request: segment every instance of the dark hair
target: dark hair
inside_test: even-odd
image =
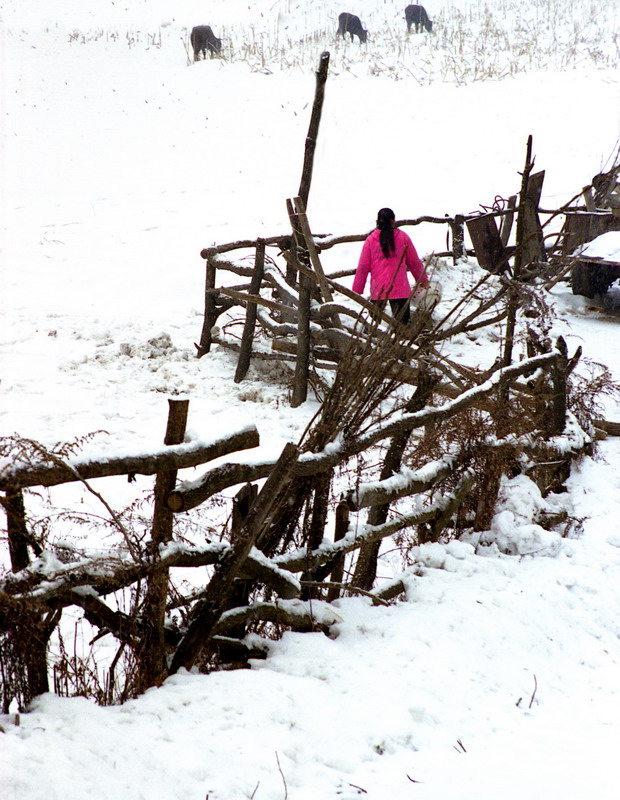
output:
[[[380,244],[384,257],[388,257],[395,253],[395,247],[393,229],[392,223],[395,219],[395,215],[392,209],[388,208],[383,208],[378,211],[377,218],[377,227],[380,232]]]

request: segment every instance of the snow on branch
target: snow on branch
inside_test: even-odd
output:
[[[70,590],[76,590],[96,596],[108,594],[126,587],[145,577],[152,568],[152,564],[146,561],[139,563],[128,557],[109,555],[97,557],[85,557],[76,562],[64,565],[50,551],[46,551],[27,568],[17,573],[6,574],[0,582],[0,595],[9,595],[16,598],[44,603],[54,600],[57,605],[71,605],[73,600],[65,594]],[[241,577],[259,580],[270,587],[282,598],[290,599],[300,595],[299,581],[286,570],[273,563],[254,547],[243,565]],[[161,547],[158,567],[198,567],[218,564],[230,550],[230,545],[218,542],[199,547],[173,542]]]
[[[53,486],[68,482],[128,474],[152,475],[163,470],[180,469],[196,466],[236,451],[258,447],[260,443],[259,432],[254,424],[210,442],[192,441],[177,445],[165,446],[145,452],[136,456],[117,456],[82,459],[66,459],[54,458],[51,464],[42,451],[38,461],[17,461],[0,465],[0,489],[6,491],[33,486]]]
[[[541,367],[550,367],[558,357],[557,352],[536,356],[498,370],[483,383],[468,389],[455,398],[438,407],[428,407],[418,412],[404,414],[386,423],[379,424],[365,434],[351,441],[332,442],[319,453],[302,453],[293,471],[295,477],[315,475],[333,468],[355,455],[403,430],[412,430],[428,425],[442,422],[479,403],[503,386],[507,385],[517,378],[530,373]],[[252,464],[228,463],[214,468],[190,483],[183,484],[168,497],[168,506],[175,512],[187,511],[198,506],[214,494],[239,483],[256,480],[266,477],[274,465],[274,461],[263,461]]]
[[[215,627],[215,634],[221,634],[239,625],[253,621],[266,621],[287,626],[297,630],[311,630],[319,626],[324,626],[328,627],[342,621],[334,607],[328,603],[316,600],[306,602],[299,600],[279,600],[275,602],[258,602],[248,606],[238,607],[224,612],[220,617]]]
[[[358,549],[363,544],[378,541],[394,534],[403,529],[434,520],[450,504],[461,488],[467,485],[471,479],[467,473],[460,482],[454,491],[439,498],[425,506],[416,509],[395,519],[377,526],[369,525],[361,525],[354,531],[348,532],[343,538],[336,542],[325,541],[316,549],[310,552],[304,549],[299,549],[276,557],[272,560],[279,566],[292,572],[308,571],[327,563],[337,557]]]
[[[420,469],[414,471],[406,468],[386,479],[363,483],[354,489],[350,490],[346,497],[346,501],[351,510],[358,511],[366,507],[390,503],[400,498],[425,491],[430,488],[439,480],[450,474],[454,467],[454,459],[450,457],[426,465]]]

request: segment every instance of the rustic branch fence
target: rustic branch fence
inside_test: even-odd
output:
[[[348,591],[367,592],[377,603],[386,600],[381,590],[373,592],[379,543],[386,537],[417,529],[417,541],[433,541],[445,534],[465,508],[488,500],[489,486],[484,473],[477,475],[471,463],[501,459],[503,466],[520,464],[527,453],[528,472],[548,491],[562,483],[572,459],[592,442],[585,434],[565,447],[566,382],[579,354],[569,359],[561,339],[555,349],[493,371],[484,381],[472,383],[440,406],[428,405],[441,380],[426,373],[407,408],[387,421],[378,417],[365,431],[342,438],[320,424],[305,443],[286,445],[280,459],[220,464],[189,483],[177,483],[175,471],[260,444],[258,433],[252,426],[211,444],[177,443],[184,431],[188,401],[171,400],[165,448],[130,458],[93,460],[62,459],[46,454],[1,472],[0,485],[6,516],[12,571],[0,580],[0,631],[25,669],[24,700],[49,689],[46,647],[65,607],[80,607],[89,623],[133,650],[137,667],[132,686],[133,694],[159,683],[178,668],[191,666],[207,653],[231,660],[257,653],[242,643],[247,624],[270,621],[303,630],[330,625],[338,616],[320,601],[332,601],[340,595],[346,554],[360,553],[355,575],[343,584]],[[100,477],[124,474],[156,474],[151,539],[139,547],[121,546],[116,556],[85,556],[67,564],[49,563],[45,545],[30,531],[23,492],[28,488],[80,481],[86,484]],[[543,427],[525,434],[506,429],[502,439],[491,436],[423,464],[416,471],[401,466],[409,439],[481,409],[489,399],[507,390],[527,397],[526,381],[536,375],[538,396],[544,383],[548,399],[537,420]],[[241,484],[238,502],[245,502],[245,514],[238,514],[226,540],[191,547],[175,539],[173,516],[199,506],[214,495]],[[173,568],[210,565],[215,569],[211,578],[193,600],[185,629],[172,628],[167,616]],[[339,487],[340,501],[333,495],[336,469],[347,474],[351,460],[383,446],[389,444],[378,479]],[[144,600],[135,616],[123,613],[103,598],[128,587],[140,587]],[[410,510],[388,519],[391,506],[404,498],[418,498]],[[4,708],[8,707],[16,691],[14,682],[4,676]],[[263,490],[247,493],[247,485],[265,479]],[[368,507],[372,511],[364,525],[355,515]],[[326,510],[337,506],[333,533]],[[478,515],[473,526],[488,525],[488,516]],[[388,597],[398,594],[397,583],[391,584]],[[341,405],[347,399],[340,393],[333,401]],[[124,524],[114,516],[122,533]]]
[[[481,266],[502,279],[496,287],[478,294],[485,278],[435,324],[429,313],[418,313],[406,327],[338,282],[349,273],[325,274],[320,254],[340,244],[363,241],[367,234],[340,236],[312,235],[306,209],[329,54],[322,55],[299,195],[287,202],[292,234],[233,242],[205,249],[205,317],[196,355],[205,356],[215,341],[239,352],[234,381],[245,380],[252,358],[287,360],[294,367],[293,405],[305,402],[311,370],[329,370],[323,402],[298,443],[286,443],[279,458],[221,462],[191,481],[179,480],[178,471],[261,445],[258,431],[253,425],[210,443],[184,441],[189,401],[171,400],[164,447],[131,457],[90,460],[51,452],[34,442],[18,440],[9,443],[17,455],[0,473],[0,501],[6,513],[11,572],[0,576],[0,674],[3,711],[49,689],[47,645],[66,607],[78,608],[99,633],[115,637],[119,648],[110,668],[112,687],[119,654],[130,649],[134,666],[121,694],[106,693],[106,702],[140,693],[182,668],[237,664],[262,653],[245,635],[250,628],[268,636],[285,627],[301,630],[328,630],[339,618],[333,603],[344,592],[358,592],[381,604],[404,591],[404,576],[376,588],[377,561],[382,540],[395,535],[412,544],[454,538],[462,532],[488,530],[504,476],[526,473],[545,494],[562,489],[573,460],[591,449],[594,439],[593,420],[571,390],[571,377],[582,351],[570,355],[562,338],[553,343],[533,321],[524,334],[526,357],[513,361],[518,311],[541,301],[526,286],[535,274],[553,283],[567,266],[561,262],[585,233],[584,215],[567,208],[545,213],[538,208],[544,173],[533,174],[530,139],[520,193],[482,214],[399,220],[399,225],[446,225],[453,245],[439,257],[463,258],[466,228]],[[120,540],[115,554],[82,554],[63,564],[55,556],[54,545],[37,536],[26,513],[27,490],[79,481],[104,503]],[[156,475],[150,537],[138,539],[90,483],[100,477]],[[178,520],[214,496],[235,490],[229,526],[203,545],[190,544],[175,534]],[[495,328],[505,320],[506,333],[495,361],[486,367],[458,364],[442,353],[442,343],[459,333]],[[217,319],[237,305],[246,309],[239,345],[217,334]],[[211,567],[198,590],[181,597],[173,579],[175,568]],[[566,219],[553,248],[547,248],[539,214]],[[114,596],[130,587],[138,599],[132,612],[122,611]],[[220,269],[244,278],[239,286],[217,286]],[[271,341],[270,351],[255,347],[258,328]],[[252,266],[229,255],[253,250]],[[182,625],[171,624],[170,611],[183,608]],[[598,212],[589,212],[587,228],[601,224]],[[515,216],[517,220],[516,244],[508,246]],[[408,401],[401,398],[408,386],[415,387]],[[269,249],[284,260],[279,268]]]
[[[295,376],[291,405],[298,405],[306,399],[310,368],[334,370],[351,338],[361,335],[360,324],[365,315],[377,316],[389,325],[392,320],[339,282],[355,270],[326,274],[321,263],[321,253],[344,243],[363,242],[369,233],[333,236],[311,234],[302,199],[288,201],[293,234],[232,242],[203,249],[201,254],[206,263],[204,321],[199,342],[195,345],[198,357],[206,356],[214,342],[239,353],[234,380],[239,383],[246,377],[252,359],[285,361],[292,365]],[[525,198],[516,209],[518,195],[501,202],[502,208],[475,214],[398,220],[397,225],[403,227],[424,224],[445,225],[452,242],[452,249],[432,254],[436,258],[451,258],[456,262],[463,257],[475,255],[480,265],[492,274],[502,274],[514,280],[512,295],[517,296],[519,283],[532,283],[534,278],[542,278],[550,286],[563,277],[574,263],[569,254],[595,233],[620,227],[620,217],[615,214],[564,207],[556,210],[542,210],[538,207],[544,172],[528,175],[532,165],[530,141],[521,194]],[[217,325],[220,316],[234,308],[246,312],[240,344],[223,337]],[[247,282],[233,286],[217,285],[219,271],[249,278]],[[551,220],[563,218],[560,232],[545,235],[540,219],[541,212]],[[519,304],[515,300],[509,314],[507,341],[511,341],[514,317]],[[270,342],[270,349],[255,347],[258,331]],[[516,245],[508,246],[515,215],[518,219]],[[254,263],[250,266],[247,256],[234,258],[236,254],[254,250]],[[465,249],[466,228],[474,246],[472,250]],[[506,350],[505,361],[510,364],[510,353]],[[550,237],[554,240],[552,245],[544,245]],[[285,263],[278,267],[278,257]]]

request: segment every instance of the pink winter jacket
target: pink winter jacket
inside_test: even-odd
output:
[[[410,297],[411,291],[407,274],[407,269],[411,272],[417,282],[428,281],[424,266],[408,234],[395,227],[394,232],[395,253],[386,258],[382,253],[379,237],[381,232],[377,229],[370,234],[364,242],[352,288],[358,294],[363,294],[368,276],[370,272],[370,296],[372,300],[406,298]],[[405,255],[399,269],[398,268],[404,249]]]

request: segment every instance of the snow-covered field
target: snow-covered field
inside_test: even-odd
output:
[[[33,0],[7,0],[0,11],[2,136],[1,185],[3,238],[1,256],[0,435],[19,434],[50,445],[103,430],[87,447],[115,454],[159,445],[164,435],[168,396],[190,397],[189,428],[204,440],[255,422],[261,434],[260,456],[277,454],[285,441],[296,441],[317,406],[313,400],[292,411],[287,379],[254,367],[242,384],[233,384],[235,359],[217,347],[203,360],[193,356],[202,325],[204,268],[199,250],[211,244],[287,232],[286,199],[297,195],[319,52],[332,53],[308,212],[314,231],[337,234],[370,231],[378,208],[389,204],[399,218],[466,213],[518,191],[527,136],[532,133],[537,168],[546,170],[542,207],[558,208],[611,164],[620,136],[619,7],[607,2],[591,17],[590,3],[565,0],[484,3],[465,0],[426,3],[436,34],[407,37],[402,4],[359,0],[350,10],[328,0],[210,1],[69,2],[43,9]],[[620,443],[611,437],[573,471],[568,494],[545,502],[525,479],[512,482],[493,531],[518,543],[521,556],[507,556],[462,542],[421,547],[419,575],[410,577],[406,602],[378,608],[359,598],[339,601],[337,637],[288,633],[249,671],[178,675],[125,706],[98,708],[89,700],[42,696],[16,727],[13,715],[0,719],[0,798],[10,800],[103,799],[289,800],[372,798],[455,800],[618,798],[616,752],[620,737],[620,529]],[[595,312],[561,283],[552,291],[557,317],[553,331],[620,378],[619,318]],[[533,510],[548,501],[584,521],[578,538],[545,538],[530,523]],[[205,22],[224,40],[224,58],[188,65],[187,30]],[[335,39],[339,11],[354,10],[370,31],[368,46]],[[104,495],[120,507],[152,487],[149,481],[102,480]],[[479,274],[474,261],[440,271],[445,297],[452,297]],[[445,232],[429,225],[409,230],[422,256],[445,249]],[[491,342],[462,339],[451,354],[466,363],[485,363]],[[327,270],[354,268],[360,247],[352,243],[324,253]],[[54,489],[53,504],[96,505],[80,488]],[[619,421],[618,404],[608,398],[604,415]],[[380,576],[390,579],[396,561],[384,558]],[[611,254],[619,245],[611,236],[598,254]]]

